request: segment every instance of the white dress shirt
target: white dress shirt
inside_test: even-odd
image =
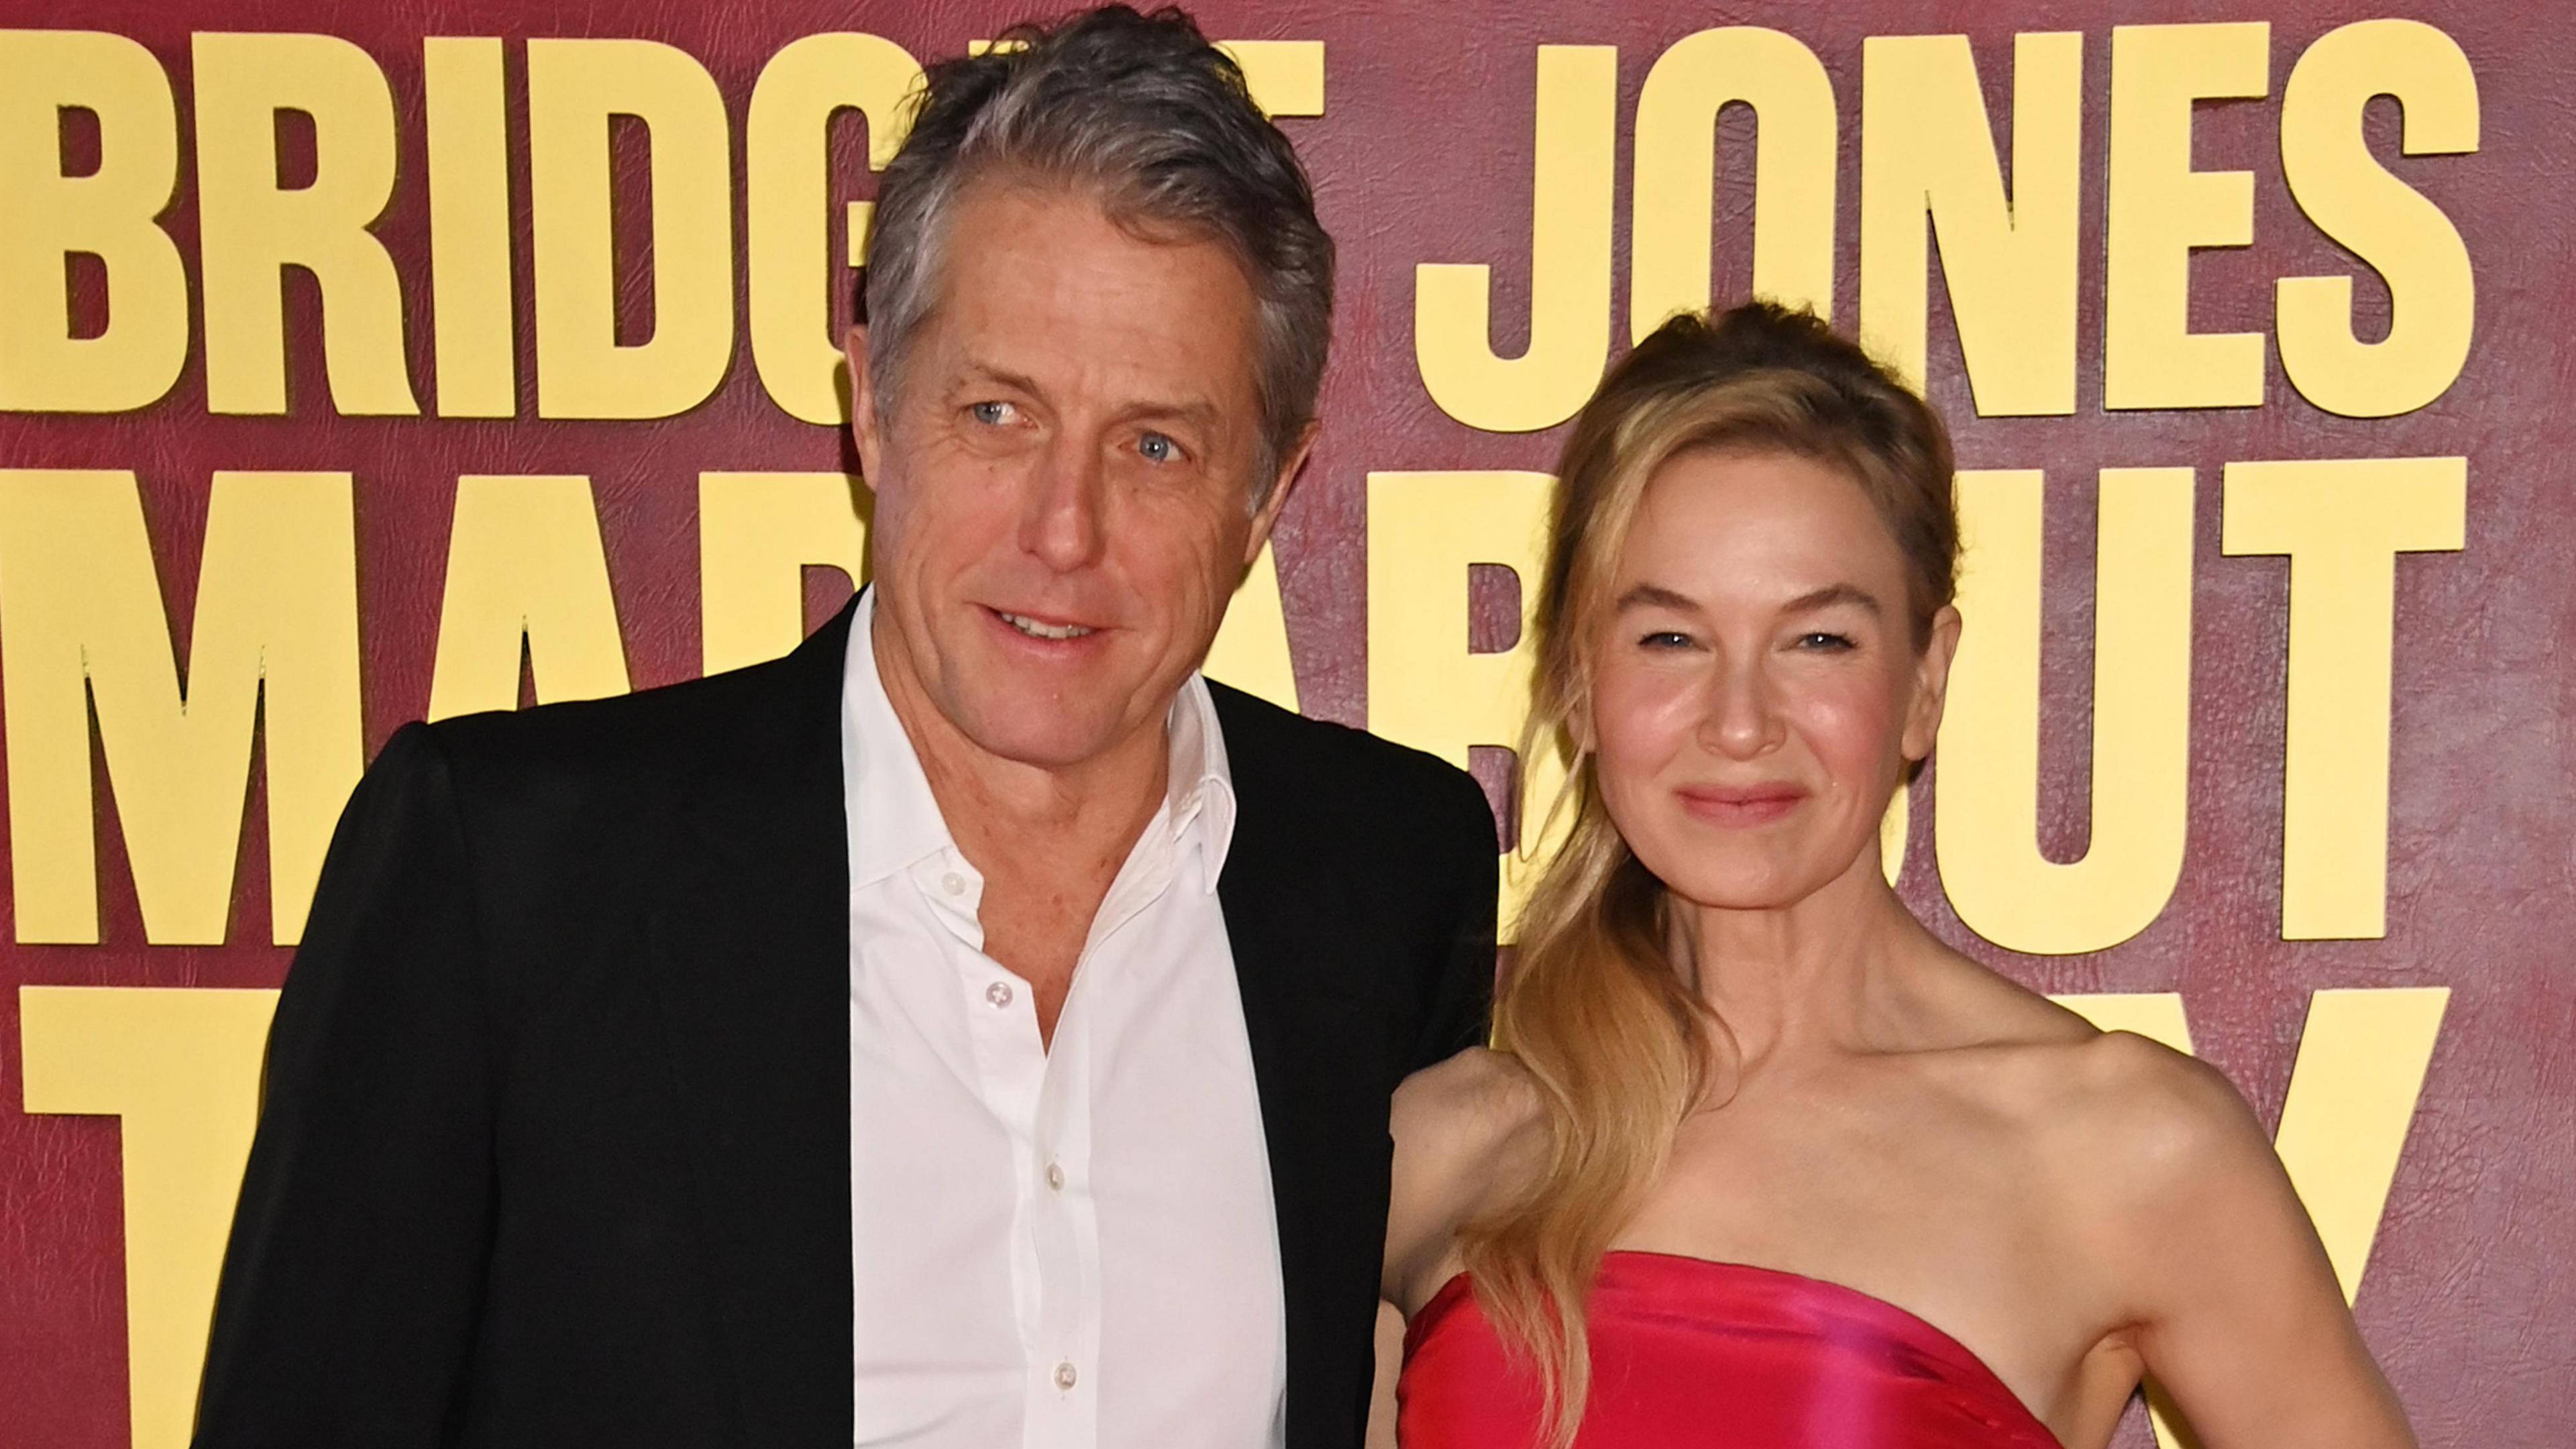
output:
[[[1263,1124],[1217,882],[1236,810],[1222,737],[1206,685],[1194,675],[1172,706],[1167,794],[1122,866],[1091,926],[1049,1050],[1041,1045],[1030,986],[982,952],[981,877],[955,844],[875,668],[872,589],[857,605],[845,667],[841,727],[850,859],[850,1011],[855,1443],[1034,1449],[1258,1449],[1283,1443],[1284,1303]]]

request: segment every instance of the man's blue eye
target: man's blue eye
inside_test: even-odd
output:
[[[998,401],[983,401],[971,405],[970,412],[978,422],[997,426],[1009,420],[1011,404]]]
[[[1177,445],[1167,436],[1156,433],[1148,433],[1139,440],[1138,451],[1149,460],[1159,463],[1169,461],[1177,452]]]

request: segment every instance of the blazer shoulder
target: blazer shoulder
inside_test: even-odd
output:
[[[725,717],[747,701],[747,688],[733,676],[712,676],[619,696],[472,714],[403,727],[436,748],[463,797],[499,803],[528,794],[562,804],[595,797],[605,802],[655,793],[690,773],[690,762],[707,754]]]
[[[1470,774],[1437,756],[1346,725],[1306,717],[1230,687],[1209,680],[1232,768],[1240,785],[1248,783],[1271,794],[1320,805],[1343,817],[1353,813],[1397,819],[1479,820],[1491,829],[1492,812],[1481,787]]]
[[[613,697],[454,717],[427,726],[451,761],[463,789],[551,784],[659,796],[727,757],[758,762],[836,745],[839,694],[851,612],[846,609],[792,652],[768,662]]]
[[[555,703],[518,711],[474,714],[409,728],[437,747],[463,812],[483,830],[623,850],[629,833],[710,790],[750,789],[766,798],[786,788],[780,782],[826,756],[837,771],[840,651],[820,636],[786,657],[742,669],[599,700]]]
[[[476,775],[533,771],[575,775],[614,776],[650,766],[702,736],[735,705],[744,701],[759,671],[775,669],[782,660],[744,670],[671,684],[602,699],[551,703],[515,711],[499,710],[451,717],[420,726],[458,767]]]

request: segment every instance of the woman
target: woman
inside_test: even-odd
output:
[[[2087,1022],[1946,948],[1908,914],[1883,877],[1878,826],[1890,798],[1932,750],[1961,621],[1951,604],[1957,537],[1945,430],[1924,404],[1813,316],[1758,304],[1667,324],[1614,368],[1576,426],[1563,463],[1541,605],[1533,735],[1571,753],[1570,830],[1535,891],[1495,1013],[1495,1045],[1417,1075],[1397,1096],[1395,1194],[1384,1290],[1410,1319],[1398,1430],[1408,1449],[1519,1446],[2104,1446],[2144,1373],[2170,1391],[2212,1449],[2410,1445],[2402,1413],[2357,1335],[2323,1251],[2257,1123],[2223,1077],[2182,1055]]]

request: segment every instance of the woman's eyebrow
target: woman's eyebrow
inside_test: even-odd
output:
[[[1874,616],[1883,616],[1884,610],[1878,599],[1867,591],[1849,583],[1836,583],[1809,592],[1792,599],[1782,606],[1782,613],[1804,612],[1840,604],[1856,605]]]
[[[1621,594],[1614,603],[1614,610],[1623,612],[1634,607],[1661,607],[1682,610],[1696,609],[1696,601],[1677,591],[1651,583],[1639,583]]]

